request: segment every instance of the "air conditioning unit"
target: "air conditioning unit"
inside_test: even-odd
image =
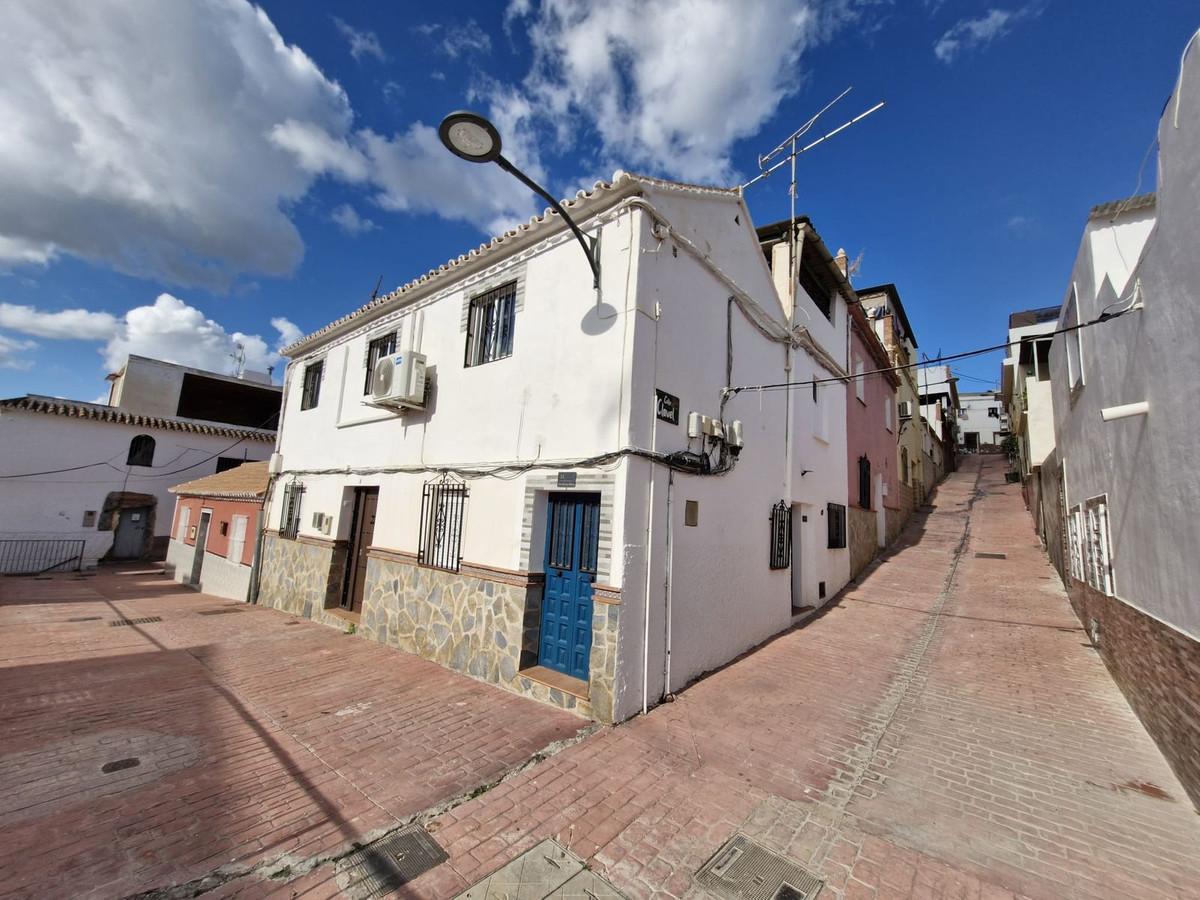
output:
[[[426,367],[426,355],[414,352],[405,352],[380,358],[373,369],[371,387],[371,400],[374,404],[418,409],[423,408],[425,403]]]
[[[900,419],[912,419],[912,405],[911,401],[900,401],[898,404],[898,412]]]

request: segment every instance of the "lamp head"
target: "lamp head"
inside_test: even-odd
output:
[[[445,117],[439,126],[439,136],[444,145],[453,153],[463,159],[478,163],[492,162],[501,155],[501,138],[494,125],[484,117],[476,113],[464,110],[453,112]]]

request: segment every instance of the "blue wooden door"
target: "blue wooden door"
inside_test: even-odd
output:
[[[589,660],[592,634],[593,588],[595,578],[598,547],[600,498],[598,494],[574,493],[552,493],[548,502],[545,577],[539,651],[539,664],[572,677],[587,681],[589,672]]]

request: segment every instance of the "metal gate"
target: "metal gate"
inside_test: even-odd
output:
[[[0,539],[0,574],[40,574],[53,571],[81,571],[85,543],[84,539]]]

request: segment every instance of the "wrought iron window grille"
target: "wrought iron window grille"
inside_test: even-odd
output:
[[[791,562],[791,532],[792,526],[790,509],[782,500],[772,507],[770,518],[771,539],[770,558],[770,569],[787,569]]]
[[[461,542],[466,500],[469,494],[468,486],[446,474],[437,480],[426,483],[423,487],[418,562],[423,566],[457,572],[461,563]]]

